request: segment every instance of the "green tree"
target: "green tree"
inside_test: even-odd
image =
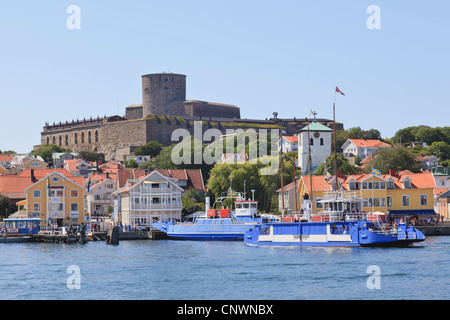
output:
[[[139,147],[134,151],[134,155],[149,155],[153,157],[155,157],[161,152],[162,148],[162,144],[161,144],[156,141],[151,141],[146,144],[142,145]]]
[[[409,170],[416,173],[421,171],[421,166],[417,163],[415,154],[408,148],[403,147],[402,145],[397,144],[390,148],[380,148],[374,153],[375,157],[369,164],[369,171],[372,166],[380,171],[385,174],[389,173],[389,169],[395,169],[396,171]]]
[[[125,163],[125,167],[128,168],[138,168],[138,164],[136,160],[135,159],[131,159],[129,160]]]
[[[338,170],[340,170],[343,175],[355,174],[361,171],[361,169],[349,163],[348,162],[348,161],[343,155],[338,153],[337,156],[337,164]],[[318,168],[314,174],[315,175],[324,175],[326,174],[324,169],[326,168],[329,174],[335,175],[335,158],[334,154],[329,155],[325,160],[325,166],[324,168],[324,163],[321,164]]]
[[[427,154],[431,155],[435,155],[437,157],[442,161],[450,159],[450,145],[445,142],[441,141],[437,142],[433,142],[426,150]]]
[[[0,216],[1,218],[5,218],[17,210],[17,206],[13,205],[9,198],[5,196],[0,195]]]
[[[98,161],[100,160],[100,156],[97,152],[85,150],[78,152],[79,157],[84,160],[87,161],[93,162]]]
[[[184,215],[187,215],[197,211],[205,211],[205,197],[201,194],[197,193],[195,189],[191,187],[186,190],[182,196],[182,211]]]
[[[51,165],[53,164],[52,155],[54,153],[66,152],[70,152],[73,150],[69,149],[65,149],[61,147],[54,144],[49,144],[51,145],[42,145],[36,150],[31,151],[32,156],[39,156],[43,158],[45,162],[46,162]]]

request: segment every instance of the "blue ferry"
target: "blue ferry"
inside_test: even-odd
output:
[[[232,199],[234,206],[234,210],[228,209],[209,209],[209,198],[206,199],[206,216],[196,218],[193,222],[178,222],[174,221],[158,222],[153,223],[152,227],[166,233],[168,237],[185,240],[221,240],[232,241],[243,240],[246,232],[250,229],[263,222],[274,221],[274,216],[262,217],[258,216],[257,211],[258,201],[252,200],[245,200],[241,193],[236,193],[230,190],[228,194],[217,199],[212,207],[225,207],[223,203],[224,199]]]
[[[289,223],[264,223],[251,228],[245,235],[244,241],[246,245],[261,246],[333,246],[342,247],[365,246],[406,246],[426,240],[424,234],[412,226],[408,226],[402,222],[397,225],[389,225],[378,218],[370,220],[368,215],[362,212],[362,204],[367,199],[346,195],[342,192],[336,192],[335,196],[319,200],[323,205],[324,210],[319,214],[312,215],[312,199],[304,198],[304,205],[302,221]]]

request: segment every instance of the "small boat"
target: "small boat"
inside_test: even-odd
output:
[[[361,211],[362,203],[366,199],[350,196],[343,191],[336,192],[335,196],[320,200],[324,206],[324,211],[319,214],[312,214],[312,201],[306,194],[303,200],[304,204],[302,221],[298,222],[278,223],[264,223],[251,228],[245,235],[244,241],[246,245],[257,246],[337,246],[341,247],[364,246],[406,246],[426,240],[424,234],[412,226],[407,226],[404,222],[391,226],[380,220],[378,214],[376,220],[368,220],[369,216]]]
[[[152,227],[165,233],[171,238],[187,240],[243,240],[245,232],[264,221],[268,221],[272,217],[266,218],[257,216],[257,209],[258,201],[252,200],[245,200],[242,194],[235,192],[230,189],[227,194],[220,197],[214,203],[213,208],[221,207],[224,208],[224,200],[231,199],[234,205],[234,210],[228,209],[209,209],[209,198],[206,198],[206,208],[207,215],[202,217],[198,217],[192,222],[186,222],[182,223],[173,221],[159,222],[152,223]]]

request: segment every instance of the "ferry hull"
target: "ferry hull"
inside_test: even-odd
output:
[[[244,240],[247,245],[254,246],[319,246],[342,247],[358,247],[356,246],[379,247],[408,246],[416,242],[420,242],[425,240],[425,235],[412,227],[401,226],[396,234],[387,232],[382,233],[369,230],[369,222],[365,221],[347,221],[345,222],[322,222],[324,223],[311,222],[266,224],[258,226],[248,231],[245,236]]]
[[[257,223],[232,223],[226,220],[218,221],[211,220],[211,222],[218,222],[218,223],[202,224],[189,223],[183,224],[175,224],[171,222],[167,222],[153,223],[151,226],[166,233],[168,237],[181,240],[192,240],[215,241],[242,241],[246,232],[257,225]]]

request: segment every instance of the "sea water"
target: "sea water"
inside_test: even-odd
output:
[[[0,299],[29,300],[89,300],[116,300],[249,300],[360,299],[364,300],[381,299],[450,299],[450,236],[428,237],[424,242],[405,248],[260,247],[250,247],[241,242],[224,242],[161,240],[120,241],[119,245],[107,245],[103,242],[90,242],[84,245],[78,244],[30,243],[0,244]]]

